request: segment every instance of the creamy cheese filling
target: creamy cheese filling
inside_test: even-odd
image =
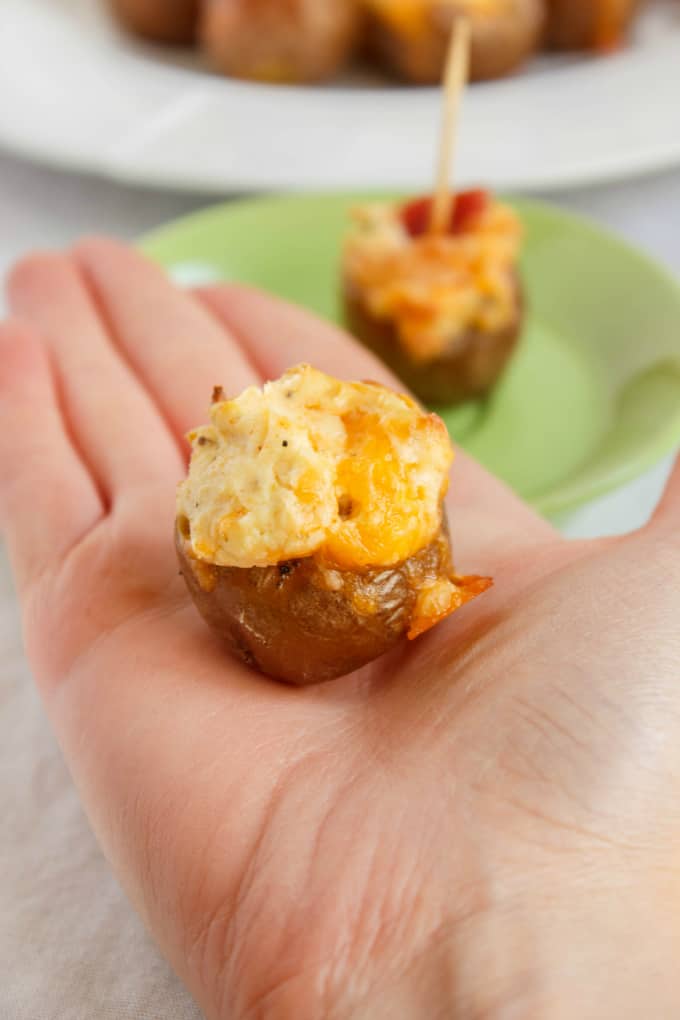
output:
[[[411,399],[373,383],[343,383],[303,364],[261,388],[251,387],[235,399],[219,399],[211,407],[211,423],[191,432],[192,456],[187,479],[178,487],[177,516],[189,534],[193,553],[199,560],[224,566],[246,567],[274,565],[286,560],[313,555],[339,569],[395,565],[425,547],[438,533],[453,451],[443,422],[435,415],[424,413]]]
[[[411,237],[401,219],[401,205],[394,203],[373,203],[353,210],[353,227],[346,240],[344,252],[345,285],[351,294],[358,297],[374,318],[392,324],[403,347],[413,360],[425,363],[451,351],[464,341],[466,331],[496,332],[509,326],[518,313],[515,271],[522,241],[522,227],[516,214],[504,204],[492,200],[472,228],[454,235]]]

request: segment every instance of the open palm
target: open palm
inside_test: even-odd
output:
[[[9,285],[13,319],[0,334],[0,505],[24,613],[26,646],[46,704],[101,845],[153,933],[210,1018],[483,1017],[671,1018],[680,1015],[680,987],[676,964],[680,940],[680,543],[674,518],[680,510],[680,479],[676,478],[652,526],[623,541],[570,544],[462,453],[454,466],[450,516],[458,569],[495,575],[495,589],[425,637],[346,678],[315,688],[293,689],[262,678],[232,660],[199,619],[179,578],[172,542],[175,488],[186,467],[185,431],[204,420],[214,384],[234,393],[303,360],[344,378],[390,379],[382,367],[345,335],[297,310],[240,287],[183,295],[137,255],[111,242],[89,242],[68,256],[37,256],[18,267]]]

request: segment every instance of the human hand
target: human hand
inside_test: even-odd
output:
[[[193,297],[178,292],[137,255],[111,242],[89,242],[68,256],[38,256],[19,266],[8,284],[14,319],[0,333],[0,507],[23,609],[26,645],[45,703],[101,845],[150,929],[211,1020],[215,1018],[541,1018],[670,1018],[680,1015],[680,797],[680,539],[680,471],[650,527],[623,540],[569,544],[462,453],[454,466],[450,519],[459,570],[494,574],[496,588],[425,637],[348,677],[316,688],[294,689],[266,680],[229,658],[189,603],[173,551],[174,492],[186,466],[185,430],[204,420],[213,384],[234,392],[303,360],[342,377],[390,379],[372,357],[336,331],[305,314],[242,288],[221,288]]]

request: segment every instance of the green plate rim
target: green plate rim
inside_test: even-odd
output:
[[[578,476],[564,479],[550,492],[527,501],[542,514],[553,517],[567,513],[593,501],[638,477],[676,449],[680,443],[680,405],[676,414],[670,416],[667,425],[654,439],[624,462],[601,477],[579,482]],[[166,235],[177,230],[202,228],[203,224],[209,224],[216,216],[227,215],[236,209],[259,209],[269,206],[329,199],[350,205],[367,199],[386,200],[405,197],[404,193],[390,190],[369,189],[363,192],[326,190],[301,193],[283,193],[277,192],[222,201],[169,221],[139,237],[136,242],[139,250],[165,267],[167,261],[154,249],[165,242]],[[501,195],[522,217],[525,210],[551,219],[556,225],[575,226],[586,235],[615,246],[628,258],[659,278],[675,295],[680,323],[680,282],[672,272],[652,256],[585,215],[572,212],[546,201],[509,195]],[[680,339],[677,353],[680,361]]]

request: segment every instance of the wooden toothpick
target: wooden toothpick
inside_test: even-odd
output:
[[[444,113],[435,187],[429,230],[430,234],[442,234],[447,232],[455,193],[452,182],[452,170],[462,96],[469,77],[471,30],[469,19],[465,17],[460,17],[454,22],[444,77]]]

